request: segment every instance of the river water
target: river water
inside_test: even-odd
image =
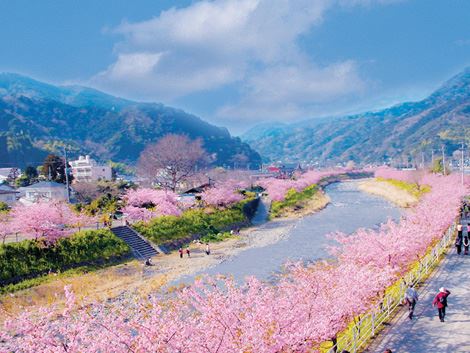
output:
[[[282,269],[282,265],[288,261],[312,261],[328,257],[326,246],[334,244],[334,240],[328,239],[327,234],[339,231],[349,234],[360,228],[373,228],[389,219],[398,220],[401,215],[401,210],[382,198],[359,191],[357,181],[349,181],[328,185],[325,190],[332,202],[324,209],[314,214],[292,221],[293,225],[289,232],[283,239],[276,243],[262,247],[248,249],[233,257],[211,268],[204,270],[205,274],[221,274],[232,275],[237,281],[241,281],[247,276],[255,276],[260,279],[268,280]],[[182,278],[179,282],[189,283],[199,274]]]

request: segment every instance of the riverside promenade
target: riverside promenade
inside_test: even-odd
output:
[[[388,347],[394,353],[421,353],[425,352],[440,353],[470,352],[470,255],[457,255],[453,246],[439,267],[418,291],[420,298],[415,309],[415,317],[411,322],[407,316],[408,312],[404,306],[391,323],[372,343],[364,352],[373,353],[383,353]],[[436,308],[432,307],[432,302],[440,287],[444,286],[451,292],[448,301],[445,322],[440,322]]]

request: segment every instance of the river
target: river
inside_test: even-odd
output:
[[[203,272],[207,274],[221,274],[232,275],[237,281],[241,281],[247,276],[255,276],[260,279],[268,280],[282,269],[282,265],[288,261],[313,261],[328,257],[326,249],[328,245],[334,244],[334,240],[327,237],[328,234],[339,231],[349,234],[360,228],[372,228],[376,227],[390,218],[398,221],[402,211],[389,202],[379,197],[362,192],[358,188],[358,181],[349,181],[328,185],[325,190],[332,202],[324,209],[316,213],[297,220],[286,221],[293,223],[287,235],[277,242],[263,247],[250,248]],[[190,283],[198,274],[181,278],[178,282]],[[270,227],[270,221],[263,226]]]

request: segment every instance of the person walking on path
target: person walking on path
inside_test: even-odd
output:
[[[438,311],[438,315],[441,322],[444,322],[444,320],[446,312],[447,302],[447,298],[451,293],[446,288],[442,287],[439,290],[439,292],[435,297],[432,303],[434,307],[437,307]]]
[[[183,258],[183,249],[180,247],[178,251],[179,253],[180,258]]]
[[[461,238],[463,237],[463,228],[462,224],[458,224],[457,227],[458,237]]]
[[[186,249],[186,253],[189,259],[190,255],[190,250],[188,246]]]
[[[455,245],[456,249],[458,255],[460,255],[462,250],[462,237],[458,236],[457,236],[455,241]]]
[[[464,247],[464,255],[468,255],[469,253],[469,249],[470,241],[468,235],[466,235],[463,239],[462,243]]]
[[[206,250],[205,248],[206,255],[210,255],[210,248],[209,243],[206,243]]]
[[[410,284],[406,290],[405,293],[404,299],[408,307],[409,312],[408,316],[410,320],[412,320],[414,312],[415,307],[418,300],[418,294],[411,284]]]

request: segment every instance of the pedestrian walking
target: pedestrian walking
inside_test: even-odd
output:
[[[463,228],[462,224],[458,224],[457,227],[457,232],[458,232],[457,236],[461,238],[463,237]]]
[[[447,302],[447,298],[451,293],[446,288],[442,287],[439,290],[439,292],[435,297],[432,303],[434,307],[437,307],[438,311],[438,315],[441,322],[444,322],[444,320],[446,312]]]
[[[470,241],[468,235],[464,236],[462,243],[464,248],[464,255],[468,255],[469,253],[469,249]]]
[[[186,253],[189,259],[190,255],[190,250],[188,246],[186,249]]]
[[[210,248],[209,243],[206,243],[206,250],[205,248],[206,255],[210,255]]]
[[[460,255],[462,250],[462,239],[459,235],[458,237],[457,235],[455,243],[456,250],[458,255]]]
[[[409,313],[408,317],[411,321],[412,320],[414,312],[415,307],[418,300],[418,294],[411,284],[410,284],[406,290],[405,292],[404,299],[408,307]]]
[[[183,259],[183,249],[180,247],[178,251],[181,259],[182,257]]]

